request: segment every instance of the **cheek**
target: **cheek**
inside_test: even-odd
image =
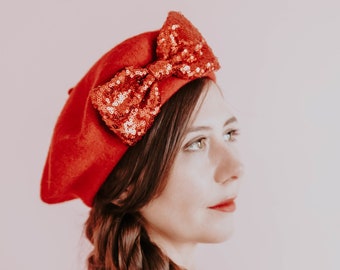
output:
[[[189,234],[191,229],[196,225],[202,222],[203,217],[207,201],[207,194],[209,190],[202,179],[202,175],[194,171],[189,171],[173,170],[168,180],[166,187],[160,195],[141,210],[142,215],[150,227],[153,227],[154,230],[163,231],[167,231],[172,234]],[[186,227],[182,225],[186,223]],[[186,231],[188,227],[190,231]]]
[[[194,183],[190,183],[186,178],[175,178],[179,181],[173,181],[166,186],[161,195],[152,202],[150,206],[154,211],[166,213],[170,217],[176,219],[186,219],[193,215],[203,208],[205,204],[206,200],[207,187],[202,185],[198,185]]]
[[[173,204],[183,209],[198,208],[203,207],[209,198],[209,192],[212,187],[210,183],[211,179],[207,172],[203,170],[199,170],[195,167],[191,167],[193,166],[183,169],[179,169],[173,170],[169,178],[169,181],[164,192],[165,195],[172,200]]]
[[[191,153],[189,154],[179,153],[175,161],[169,176],[166,188],[163,192],[165,197],[172,201],[172,206],[175,208],[180,208],[182,212],[190,212],[188,214],[192,215],[208,205],[207,204],[211,199],[212,190],[214,185],[213,174],[212,169],[207,159],[203,154]]]

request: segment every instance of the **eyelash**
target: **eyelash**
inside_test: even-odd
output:
[[[194,139],[194,141],[189,142],[184,148],[184,150],[190,152],[202,150],[205,145],[206,138],[204,137],[199,137],[201,138]],[[195,149],[194,148],[195,145],[197,145],[200,144],[202,145],[200,146]]]
[[[190,152],[203,150],[206,145],[206,142],[207,138],[205,137],[201,137],[197,138],[185,145],[184,150]],[[223,136],[229,135],[229,139],[225,140],[227,142],[235,142],[236,140],[236,136],[240,135],[239,134],[239,130],[237,129],[231,129],[233,130],[228,130],[225,134],[224,132]],[[198,145],[199,144],[201,145],[194,149],[194,145]]]
[[[226,136],[224,135],[228,135],[230,136],[230,140],[228,141],[233,142],[237,140],[237,138],[235,137],[239,136],[239,130],[237,129],[231,129],[233,130],[229,130],[223,135]]]

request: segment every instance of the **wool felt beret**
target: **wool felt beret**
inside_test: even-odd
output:
[[[159,112],[162,106],[176,91],[189,82],[199,77],[209,77],[215,79],[214,71],[219,68],[219,63],[204,39],[199,32],[181,13],[171,11],[168,16],[161,30],[143,33],[128,39],[113,48],[98,60],[76,86],[69,91],[69,96],[58,118],[53,134],[41,181],[41,199],[47,203],[57,203],[79,198],[87,205],[91,206],[95,195],[110,173],[129,147],[133,146],[147,131],[152,125],[154,118]]]

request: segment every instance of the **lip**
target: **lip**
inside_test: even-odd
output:
[[[215,205],[208,207],[210,209],[218,211],[227,213],[230,212],[234,212],[236,210],[235,197],[233,197],[222,201]]]

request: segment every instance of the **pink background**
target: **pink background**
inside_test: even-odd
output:
[[[180,10],[198,27],[218,56],[223,68],[218,74],[218,80],[242,126],[241,150],[246,170],[238,203],[235,233],[229,241],[220,245],[202,245],[197,254],[198,269],[269,270],[321,269],[340,270],[340,164],[340,127],[339,123],[340,77],[340,1],[293,0],[223,1],[218,0],[200,1],[165,1],[155,0],[133,1],[52,0],[10,1],[1,0],[0,7],[1,134],[0,241],[0,269],[20,269],[81,270],[89,248],[82,235],[82,228],[88,209],[78,201],[54,206],[45,205],[39,199],[39,181],[55,120],[67,96],[67,92],[100,56],[118,42],[137,33],[160,28],[169,10]]]

